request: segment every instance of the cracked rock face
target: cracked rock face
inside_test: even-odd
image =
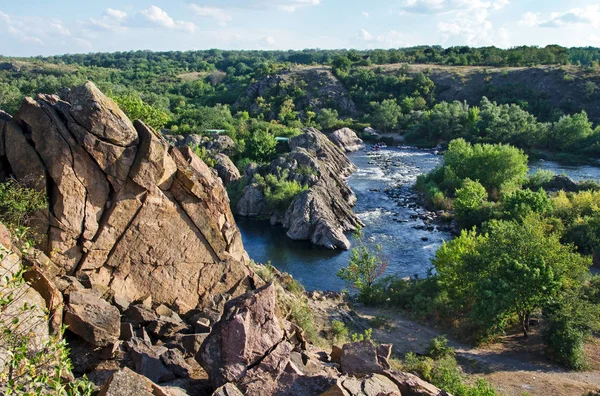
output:
[[[216,295],[235,296],[245,293],[253,283],[239,232],[229,208],[228,197],[220,179],[190,150],[170,147],[154,130],[139,121],[132,123],[112,100],[103,94],[90,81],[83,86],[74,88],[64,100],[57,96],[39,95],[34,99],[26,98],[12,120],[6,120],[3,130],[6,155],[12,174],[48,194],[48,222],[41,230],[47,234],[46,254],[68,274],[90,280],[92,284],[110,288],[120,298],[134,302],[151,294],[155,302],[173,306],[182,314],[196,308],[212,308]]]
[[[331,142],[323,133],[313,128],[305,128],[302,134],[290,139],[290,153],[277,159],[253,172],[248,172],[244,177],[249,185],[245,189],[235,211],[240,215],[269,217],[274,215],[286,230],[287,237],[293,240],[308,240],[316,245],[331,249],[350,249],[350,242],[345,233],[356,230],[358,226],[363,226],[362,222],[352,210],[357,198],[344,179],[355,170],[355,167],[342,151]],[[306,191],[298,194],[284,213],[268,213],[264,195],[255,184],[250,184],[255,173],[280,175],[284,171],[288,172],[288,180],[294,180],[307,187]]]
[[[358,137],[354,131],[346,127],[335,131],[329,135],[329,139],[337,146],[346,152],[352,152],[361,150],[366,147],[363,141]]]

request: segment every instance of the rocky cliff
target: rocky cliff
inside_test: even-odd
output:
[[[66,336],[74,369],[61,372],[61,383],[71,383],[75,375],[87,374],[99,395],[356,395],[446,395],[442,391],[409,374],[391,371],[388,360],[392,346],[377,347],[370,342],[348,344],[329,353],[311,345],[300,328],[282,316],[280,301],[296,302],[301,297],[285,290],[276,276],[268,285],[250,267],[221,180],[190,149],[169,147],[153,130],[137,120],[133,125],[115,104],[89,82],[62,97],[42,95],[25,99],[14,119],[2,114],[0,125],[0,162],[4,172],[48,195],[48,210],[37,215],[34,226],[42,235],[41,250],[15,248],[7,230],[0,223],[0,297],[13,293],[9,309],[0,309],[0,327],[27,324],[27,333],[22,333],[30,353],[45,353],[51,335],[60,335],[62,324],[68,325]],[[354,198],[340,176],[348,175],[352,165],[319,131],[309,130],[292,140],[292,160],[281,160],[293,170],[297,164],[312,165],[318,174],[289,173],[306,178],[311,187],[284,216],[291,230],[312,230],[313,223],[326,229],[331,223],[342,229],[352,226],[350,205]],[[0,337],[0,378],[5,378],[7,367],[14,364],[13,344]],[[27,283],[6,283],[23,268]],[[335,230],[318,232],[332,243]],[[0,394],[10,384],[0,381]],[[21,306],[35,309],[33,316]],[[22,391],[33,385],[25,380]],[[54,372],[55,367],[44,367],[45,372]],[[340,200],[332,206],[326,200]],[[325,218],[330,224],[318,223]]]
[[[356,168],[349,160],[324,134],[313,128],[307,128],[299,135],[289,141],[291,152],[260,168],[250,167],[246,170],[243,182],[247,185],[236,208],[238,215],[253,217],[270,217],[273,224],[282,224],[289,238],[295,240],[310,240],[313,244],[332,249],[338,248],[347,249],[351,246],[345,233],[354,230],[363,223],[351,210],[356,201],[355,195],[344,181]],[[265,197],[258,184],[254,182],[254,174],[266,175],[271,174],[281,176],[285,174],[288,180],[294,180],[308,188],[296,196],[287,209],[283,211],[269,208],[265,201]]]
[[[176,306],[178,312],[185,313],[195,308],[212,306],[216,294],[238,295],[246,292],[251,284],[251,276],[241,238],[229,207],[227,194],[219,178],[188,148],[180,149],[171,147],[153,130],[139,121],[132,124],[118,107],[89,82],[72,90],[67,97],[40,95],[34,99],[26,98],[12,120],[4,124],[5,163],[16,177],[47,193],[49,204],[46,222],[38,227],[48,240],[42,248],[57,266],[58,272],[86,279],[93,285],[107,288],[131,302],[151,295],[156,302]]]

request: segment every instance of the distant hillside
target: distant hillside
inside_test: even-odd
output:
[[[436,85],[436,101],[466,101],[472,105],[477,105],[483,96],[499,103],[516,103],[538,117],[539,121],[550,121],[557,118],[557,110],[568,115],[585,110],[593,122],[600,123],[600,74],[580,67],[572,66],[552,66],[504,68],[461,66],[413,65],[395,64],[394,65],[372,66],[371,69],[380,69],[387,73],[403,71],[413,75],[423,71]]]

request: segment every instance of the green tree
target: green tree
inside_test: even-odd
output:
[[[379,103],[374,103],[372,106],[373,110],[372,117],[372,123],[375,128],[385,131],[391,130],[397,127],[399,119],[402,115],[402,109],[394,99],[387,99]]]
[[[337,276],[346,282],[348,286],[357,291],[360,300],[366,303],[371,303],[375,302],[376,292],[375,282],[384,274],[390,259],[383,255],[381,245],[375,245],[375,247],[370,247],[365,244],[362,237],[362,233],[359,228],[354,235],[358,245],[352,249],[349,265],[339,270]]]
[[[339,123],[338,115],[338,111],[334,109],[329,109],[325,108],[320,110],[317,116],[316,120],[321,129],[326,130],[331,130],[336,128]]]
[[[126,94],[113,96],[112,98],[132,121],[138,119],[155,129],[160,130],[166,125],[170,118],[167,113],[144,102],[137,93],[128,93]]]
[[[277,142],[274,136],[268,132],[263,130],[258,130],[251,135],[246,141],[245,157],[249,158],[258,162],[263,163],[270,161],[276,156],[276,150]]]
[[[462,217],[467,216],[470,212],[480,208],[483,203],[487,200],[488,195],[484,186],[477,181],[473,181],[468,178],[463,181],[463,187],[456,191],[456,197],[454,201],[454,207],[458,216]]]

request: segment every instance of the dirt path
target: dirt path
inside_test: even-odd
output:
[[[455,348],[458,360],[465,371],[489,381],[504,395],[582,395],[590,391],[600,389],[600,371],[571,372],[557,367],[543,358],[543,352],[539,346],[539,338],[532,337],[527,343],[520,337],[503,339],[503,342],[484,347],[475,348],[450,340],[450,344]],[[423,354],[430,339],[442,334],[441,332],[421,325],[402,317],[398,312],[379,308],[361,308],[354,309],[362,319],[371,320],[380,315],[388,320],[385,328],[373,330],[373,337],[377,342],[394,344],[393,351],[396,356],[402,357],[406,353],[412,351]]]

